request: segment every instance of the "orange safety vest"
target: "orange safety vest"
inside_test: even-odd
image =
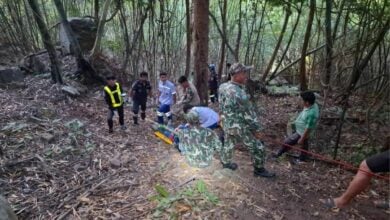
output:
[[[116,87],[116,89],[112,91],[109,87],[110,86],[106,86],[105,85],[104,90],[107,92],[111,99],[112,105],[112,107],[117,108],[115,107],[120,107],[123,103],[123,99],[121,95],[122,93],[120,89],[119,83],[115,83]],[[114,94],[117,94],[119,98],[119,103],[117,103],[114,97]]]

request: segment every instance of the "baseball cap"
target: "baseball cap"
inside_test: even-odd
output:
[[[235,63],[231,65],[229,69],[229,74],[232,75],[233,75],[240,72],[246,72],[252,69],[254,67],[252,66],[246,66],[240,63]]]

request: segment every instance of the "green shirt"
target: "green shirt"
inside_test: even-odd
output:
[[[296,131],[299,135],[303,135],[305,129],[310,129],[310,135],[312,135],[314,129],[315,129],[319,115],[319,108],[317,104],[315,103],[309,107],[303,109],[303,110],[296,119],[295,121],[295,125]]]

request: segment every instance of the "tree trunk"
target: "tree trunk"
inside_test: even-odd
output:
[[[308,18],[308,22],[307,24],[306,31],[302,48],[301,56],[302,58],[300,62],[300,90],[303,91],[307,90],[306,73],[306,52],[309,44],[312,26],[312,22],[313,23],[316,6],[316,1],[314,0],[310,0],[310,10]]]
[[[330,88],[329,85],[331,76],[332,68],[332,56],[333,46],[332,33],[331,20],[332,0],[326,0],[326,4],[325,21],[326,42],[326,52],[325,75],[325,79],[324,83],[326,88]]]
[[[190,4],[190,0],[185,0],[186,18],[186,57],[185,76],[188,77],[189,77],[191,62],[191,52],[192,36],[191,17]]]
[[[51,67],[51,77],[54,83],[56,83],[63,84],[59,62],[57,58],[56,51],[52,43],[51,38],[46,25],[43,20],[41,12],[36,1],[37,0],[28,0],[28,2],[33,12],[33,14],[41,35],[43,43],[48,53],[50,59]]]
[[[224,37],[221,42],[221,56],[220,61],[218,65],[218,79],[221,80],[224,67],[226,51],[225,52],[226,43]],[[222,26],[222,30],[224,36],[226,33],[226,22],[227,4],[227,0],[223,0],[223,5],[221,10]]]
[[[209,0],[198,0],[193,2],[194,4],[194,41],[195,51],[194,57],[195,59],[194,64],[194,68],[196,76],[195,84],[197,89],[199,93],[201,104],[207,105],[208,101],[208,47],[209,20],[208,12],[209,8]]]
[[[103,13],[100,19],[97,31],[95,42],[93,48],[91,52],[91,57],[94,58],[99,52],[100,54],[100,47],[101,41],[104,31],[104,26],[106,22],[106,18],[108,13],[109,7],[111,3],[112,0],[106,0],[104,5],[103,8]]]
[[[264,83],[272,67],[277,54],[283,39],[291,13],[290,7],[289,6],[286,10],[286,15],[285,17],[283,26],[277,43],[266,69],[263,75],[262,80]]]
[[[336,159],[338,150],[339,143],[340,139],[345,116],[348,106],[348,100],[360,77],[364,69],[367,65],[378,46],[384,38],[386,34],[390,27],[390,19],[388,18],[386,22],[380,31],[372,46],[370,50],[360,63],[355,63],[351,76],[350,82],[343,95],[342,100],[343,111],[340,117],[340,123],[338,127],[338,132],[334,149],[333,158]]]
[[[239,10],[238,27],[238,31],[237,35],[235,48],[234,53],[235,62],[239,62],[239,55],[240,47],[242,32],[242,26],[241,22],[242,18],[242,0],[239,0]]]

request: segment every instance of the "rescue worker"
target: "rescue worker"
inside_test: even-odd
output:
[[[237,164],[232,162],[233,152],[235,145],[241,144],[247,147],[252,157],[254,169],[254,176],[267,177],[272,177],[276,175],[270,172],[264,168],[265,158],[265,153],[264,146],[258,138],[262,137],[261,128],[254,110],[245,91],[244,86],[248,78],[247,72],[252,68],[239,63],[234,63],[228,70],[232,80],[222,84],[219,88],[219,101],[221,113],[221,120],[225,138],[225,142],[220,153],[220,156],[223,167],[234,170],[238,168]]]
[[[221,149],[222,145],[216,133],[210,129],[201,126],[199,122],[199,117],[198,113],[194,111],[191,111],[185,114],[185,118],[188,124],[185,128],[180,129],[176,129],[176,132],[180,140],[181,140],[180,145],[184,153],[186,159],[189,165],[196,167],[206,167],[210,165],[212,161],[214,152]]]
[[[168,120],[168,124],[170,124],[172,120],[171,106],[176,103],[176,88],[174,84],[170,81],[168,79],[168,74],[165,72],[161,72],[160,75],[160,80],[158,86],[158,96],[159,106],[157,112],[157,119],[159,124],[164,124],[164,115],[166,116]]]
[[[113,133],[113,119],[115,110],[118,114],[119,118],[119,122],[122,130],[126,130],[127,127],[125,126],[124,121],[124,112],[123,105],[122,88],[118,82],[116,80],[115,76],[110,75],[106,77],[107,83],[107,84],[104,88],[104,97],[109,109],[107,116],[107,120],[109,129],[109,133]]]
[[[140,74],[140,78],[133,83],[129,96],[131,97],[133,101],[133,105],[132,109],[133,113],[133,121],[136,126],[138,123],[138,114],[140,107],[141,109],[141,118],[143,121],[146,117],[146,110],[147,96],[151,97],[152,93],[152,89],[149,81],[148,80],[148,73],[146,72],[141,72]]]
[[[186,76],[181,76],[180,78],[179,76],[178,83],[182,86],[183,90],[183,95],[180,99],[177,104],[186,105],[184,104],[198,105],[200,104],[200,100],[196,87],[190,82],[188,80]]]

